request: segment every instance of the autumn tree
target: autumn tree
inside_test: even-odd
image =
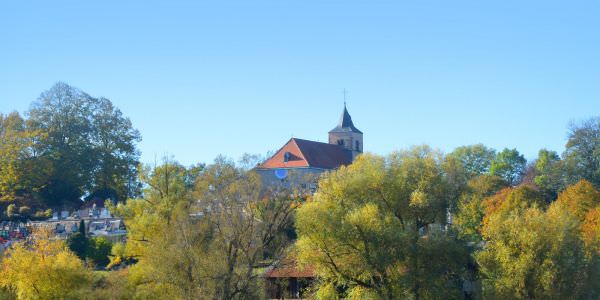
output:
[[[20,116],[16,111],[7,115],[0,114],[0,201],[13,201],[18,196],[30,196],[44,186],[45,177],[49,166],[46,161],[40,158],[38,153],[34,147],[36,139],[44,135],[42,132],[36,131],[28,127],[27,121]]]
[[[487,209],[482,231],[485,247],[475,255],[483,278],[484,296],[491,299],[561,299],[565,298],[582,299],[598,298],[599,261],[597,253],[592,252],[582,238],[582,226],[583,218],[595,202],[593,192],[585,182],[566,189],[547,210],[541,194],[527,187],[522,186],[511,189],[505,189],[486,200]]]
[[[212,288],[214,297],[222,299],[257,298],[262,291],[262,281],[258,270],[266,266],[275,259],[279,259],[287,245],[284,230],[290,226],[292,215],[302,195],[286,188],[279,190],[263,187],[259,175],[252,171],[245,171],[229,161],[218,159],[214,164],[209,166],[198,179],[195,193],[199,208],[203,209],[213,237],[209,242],[209,256],[212,262],[206,266],[217,280]],[[223,263],[215,264],[215,260]]]
[[[589,250],[596,254],[600,254],[600,191],[592,184],[588,181],[582,180],[577,183],[568,187],[562,192],[559,195],[555,205],[564,211],[567,211],[581,222],[581,226],[582,238]]]
[[[78,257],[68,250],[63,241],[50,239],[51,235],[49,230],[41,229],[35,233],[27,243],[16,243],[6,253],[0,264],[0,286],[14,293],[18,299],[72,299],[81,298],[85,295],[85,291],[89,290],[90,274],[85,268],[82,261]]]
[[[500,220],[505,218],[511,214],[519,213],[531,207],[545,208],[547,204],[541,193],[528,186],[523,185],[515,187],[508,187],[501,190],[489,197],[485,198],[483,203],[484,211],[483,226],[494,220]]]
[[[458,203],[458,210],[453,221],[453,227],[458,233],[459,237],[475,242],[481,241],[481,228],[485,212],[485,199],[492,196],[502,189],[507,187],[507,182],[503,179],[497,176],[485,174],[474,178],[468,182],[466,190],[461,195]]]
[[[299,237],[297,243],[299,260],[302,264],[314,267],[319,278],[317,295],[323,298],[346,297],[368,297],[382,299],[395,299],[404,297],[425,298],[460,298],[460,275],[466,265],[468,256],[461,244],[440,229],[445,223],[448,200],[447,185],[443,170],[441,154],[423,145],[407,151],[395,153],[385,158],[369,154],[360,155],[352,165],[330,173],[321,180],[313,201],[307,203],[300,208],[297,215],[297,228]]]
[[[580,180],[579,182],[566,188],[563,192],[560,193],[556,201],[558,205],[567,211],[581,221],[584,220],[587,213],[600,205],[600,192],[593,184],[586,180]]]
[[[137,263],[130,268],[129,280],[134,284],[136,297],[158,299],[167,297],[189,299],[203,298],[234,299],[246,299],[260,297],[262,290],[262,279],[258,270],[265,267],[287,244],[281,240],[282,229],[288,227],[297,199],[288,192],[274,193],[262,189],[260,179],[255,172],[242,170],[229,161],[220,159],[208,166],[200,172],[193,172],[196,179],[195,189],[189,189],[189,170],[172,161],[142,172],[142,178],[148,187],[144,192],[144,198],[131,200],[112,208],[116,214],[123,217],[128,225],[128,238],[125,253],[121,255],[136,259]],[[267,253],[271,254],[271,260],[266,257]]]
[[[521,299],[562,299],[566,298],[583,299],[598,297],[596,283],[598,273],[594,273],[598,263],[591,260],[584,251],[577,220],[566,213],[555,210],[551,213],[545,213],[535,206],[519,213],[512,214],[506,218],[487,224],[484,230],[484,236],[486,240],[486,248],[477,254],[477,259],[481,267],[481,271],[484,276],[484,292],[487,297],[498,299],[514,298]]]

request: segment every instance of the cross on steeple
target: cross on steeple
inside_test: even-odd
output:
[[[344,87],[343,91],[344,107],[346,107],[346,99],[348,92]]]

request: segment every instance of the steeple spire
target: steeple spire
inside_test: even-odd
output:
[[[338,123],[336,127],[329,131],[329,143],[340,146],[346,149],[351,151],[353,159],[359,154],[363,152],[363,133],[358,129],[354,125],[351,117],[349,113],[347,108],[346,101],[344,101],[344,108]],[[344,89],[344,96],[346,95],[346,91]]]
[[[344,101],[344,108],[339,120],[338,125],[332,130],[329,132],[351,132],[362,133],[361,131],[354,126],[352,119],[347,109],[346,104]]]

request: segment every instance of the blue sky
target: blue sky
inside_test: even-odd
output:
[[[532,159],[540,148],[563,151],[568,123],[600,114],[600,2],[572,1],[275,1],[95,1],[5,1],[0,4],[0,112],[25,111],[38,95],[57,81],[64,81],[94,95],[110,98],[142,133],[142,160],[148,162],[168,153],[185,164],[212,161],[219,153],[237,159],[243,152],[263,154],[281,147],[291,136],[326,141],[328,131],[335,126],[343,105],[342,89],[348,89],[348,107],[356,126],[364,132],[365,150],[381,154],[424,142],[448,152],[457,146],[481,142],[494,148],[514,147]]]

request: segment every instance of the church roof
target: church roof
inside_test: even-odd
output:
[[[257,167],[260,169],[295,168],[311,167],[325,169],[336,169],[343,165],[348,165],[352,163],[352,152],[340,146],[326,143],[305,140],[296,138],[292,138],[278,151],[270,158]]]
[[[336,132],[351,132],[362,133],[360,130],[355,127],[353,123],[350,115],[347,110],[345,103],[344,105],[344,109],[339,121],[338,125],[333,129],[329,133]]]

